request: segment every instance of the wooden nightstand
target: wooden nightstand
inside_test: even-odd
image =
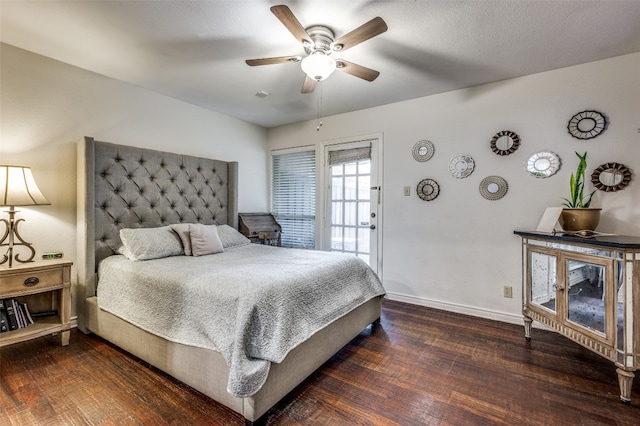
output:
[[[15,299],[22,303],[26,303],[35,323],[22,328],[0,333],[0,347],[52,334],[60,333],[62,346],[68,345],[70,336],[70,308],[71,304],[70,281],[72,262],[57,260],[48,260],[19,264],[14,264],[12,268],[0,267],[0,299]]]

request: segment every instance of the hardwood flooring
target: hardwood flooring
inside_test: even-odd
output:
[[[631,406],[620,404],[617,377],[613,364],[554,333],[534,329],[531,344],[525,342],[523,327],[385,300],[380,326],[366,329],[268,413],[268,425],[640,425],[640,376],[635,379]],[[69,347],[61,347],[56,337],[35,340],[0,349],[1,425],[243,425],[242,417],[97,337],[73,330]]]

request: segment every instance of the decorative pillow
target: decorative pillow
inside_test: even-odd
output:
[[[181,239],[185,255],[190,256],[192,255],[192,250],[190,232],[189,228],[191,224],[184,223],[179,224],[174,224],[170,225],[171,229],[176,232],[180,239]]]
[[[193,256],[199,256],[223,252],[223,245],[220,239],[216,225],[190,224],[189,227],[189,231],[191,243],[191,249]]]
[[[217,228],[218,233],[222,243],[224,249],[239,246],[250,244],[250,240],[235,229],[228,225],[219,225]]]
[[[123,245],[122,245],[116,249],[116,253],[120,255],[123,255],[129,259],[133,258],[132,257],[132,256],[128,249]]]
[[[180,255],[185,253],[180,239],[176,233],[168,226],[154,228],[124,228],[120,230],[120,235],[124,248],[121,253],[131,260],[147,260]]]

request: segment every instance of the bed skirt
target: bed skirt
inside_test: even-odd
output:
[[[289,353],[282,363],[272,364],[265,384],[256,394],[246,398],[237,398],[227,392],[229,370],[221,354],[217,351],[189,346],[171,342],[143,330],[99,308],[97,302],[97,297],[91,297],[86,300],[86,326],[92,332],[226,406],[242,415],[249,422],[256,422],[274,405],[369,325],[380,318],[382,297],[375,297],[324,328]]]

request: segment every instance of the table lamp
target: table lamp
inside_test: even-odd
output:
[[[10,269],[14,259],[19,262],[24,263],[31,262],[35,256],[35,250],[30,243],[25,242],[18,233],[18,224],[25,219],[15,220],[15,206],[48,205],[50,204],[39,189],[34,179],[30,168],[23,166],[0,165],[0,206],[8,206],[9,220],[5,219],[0,219],[6,226],[5,232],[0,240],[0,249],[5,246],[9,246],[7,250],[0,260],[0,265],[7,262]],[[19,253],[14,256],[13,251],[15,246],[23,246],[30,250],[31,256],[26,260],[21,259]]]

